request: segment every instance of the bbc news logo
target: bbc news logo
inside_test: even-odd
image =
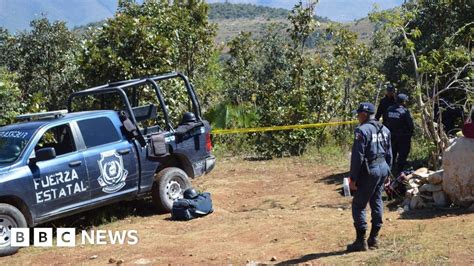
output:
[[[123,230],[119,231],[107,230],[89,230],[91,231],[82,230],[80,236],[81,234],[80,244],[83,245],[87,244],[104,245],[108,244],[117,245],[136,245],[139,240],[137,230]],[[59,247],[74,247],[77,245],[76,240],[76,228],[56,228],[56,241],[55,245]],[[33,228],[33,245],[39,247],[53,247],[53,228]],[[11,228],[11,247],[25,247],[30,246],[30,228]]]

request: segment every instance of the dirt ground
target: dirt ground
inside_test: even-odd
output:
[[[308,263],[315,264],[380,263],[400,264],[411,263],[448,264],[474,264],[474,214],[461,209],[447,210],[426,210],[401,214],[389,204],[385,209],[384,226],[381,233],[381,249],[362,253],[345,254],[345,246],[354,239],[349,198],[342,197],[339,192],[346,169],[317,164],[307,159],[290,158],[267,161],[250,161],[229,158],[219,160],[217,167],[211,174],[193,181],[198,190],[212,192],[215,212],[209,216],[187,222],[170,221],[169,215],[158,215],[152,210],[136,215],[130,215],[117,221],[99,225],[93,229],[138,230],[139,241],[138,245],[88,245],[71,248],[48,248],[30,247],[21,249],[18,254],[0,259],[0,264],[103,264],[121,262],[125,264],[182,264],[186,263],[209,264]],[[153,209],[150,205],[141,201],[141,208]]]

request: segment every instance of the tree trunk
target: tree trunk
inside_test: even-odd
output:
[[[412,60],[414,66],[416,83],[415,91],[418,108],[418,110],[421,110],[421,120],[423,136],[428,139],[429,139],[434,143],[436,148],[433,152],[430,160],[430,164],[436,169],[440,168],[441,163],[440,159],[445,147],[447,146],[448,140],[446,134],[444,133],[442,124],[440,122],[436,127],[434,116],[434,111],[431,105],[425,103],[423,99],[422,87],[423,84],[422,77],[419,71],[418,63],[417,58],[414,51],[414,48],[410,48],[410,52]],[[409,40],[406,33],[404,29],[402,29],[403,34],[405,41]]]

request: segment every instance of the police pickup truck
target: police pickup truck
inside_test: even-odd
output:
[[[128,200],[151,195],[153,202],[161,212],[169,212],[174,201],[182,197],[184,190],[190,186],[190,178],[201,176],[211,171],[216,163],[211,153],[210,125],[202,117],[198,99],[192,85],[184,75],[173,72],[152,77],[116,82],[73,93],[68,100],[68,110],[25,115],[17,117],[23,122],[0,127],[0,256],[16,253],[17,248],[10,246],[11,229],[15,227],[33,227],[42,223],[123,200]],[[167,104],[159,82],[178,78],[184,86],[191,110],[184,113],[182,121],[175,125],[171,120]],[[79,104],[94,105],[94,111],[77,111]],[[165,122],[158,126],[158,119]]]

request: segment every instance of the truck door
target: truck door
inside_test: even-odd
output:
[[[136,193],[138,189],[139,168],[137,155],[133,143],[123,137],[109,117],[96,117],[77,121],[77,125],[82,136],[84,148],[83,153],[86,163],[89,180],[92,201],[101,201],[108,198],[120,198],[130,194]],[[115,123],[120,124],[117,116]]]
[[[176,138],[176,142],[175,143],[176,147],[174,148],[175,154],[183,154],[192,164],[193,169],[195,177],[203,175],[206,171],[206,158],[210,156],[210,127],[207,121],[197,121],[199,122],[184,124],[180,124],[177,129],[175,134]]]
[[[32,173],[36,202],[34,205],[38,217],[57,214],[73,208],[90,199],[89,188],[89,184],[87,175],[86,166],[82,153],[77,151],[77,138],[74,137],[71,130],[70,124],[67,123],[47,129],[35,145],[35,147],[30,157],[29,167]],[[44,148],[54,148],[56,153],[56,157],[48,160],[35,162],[37,151]]]

